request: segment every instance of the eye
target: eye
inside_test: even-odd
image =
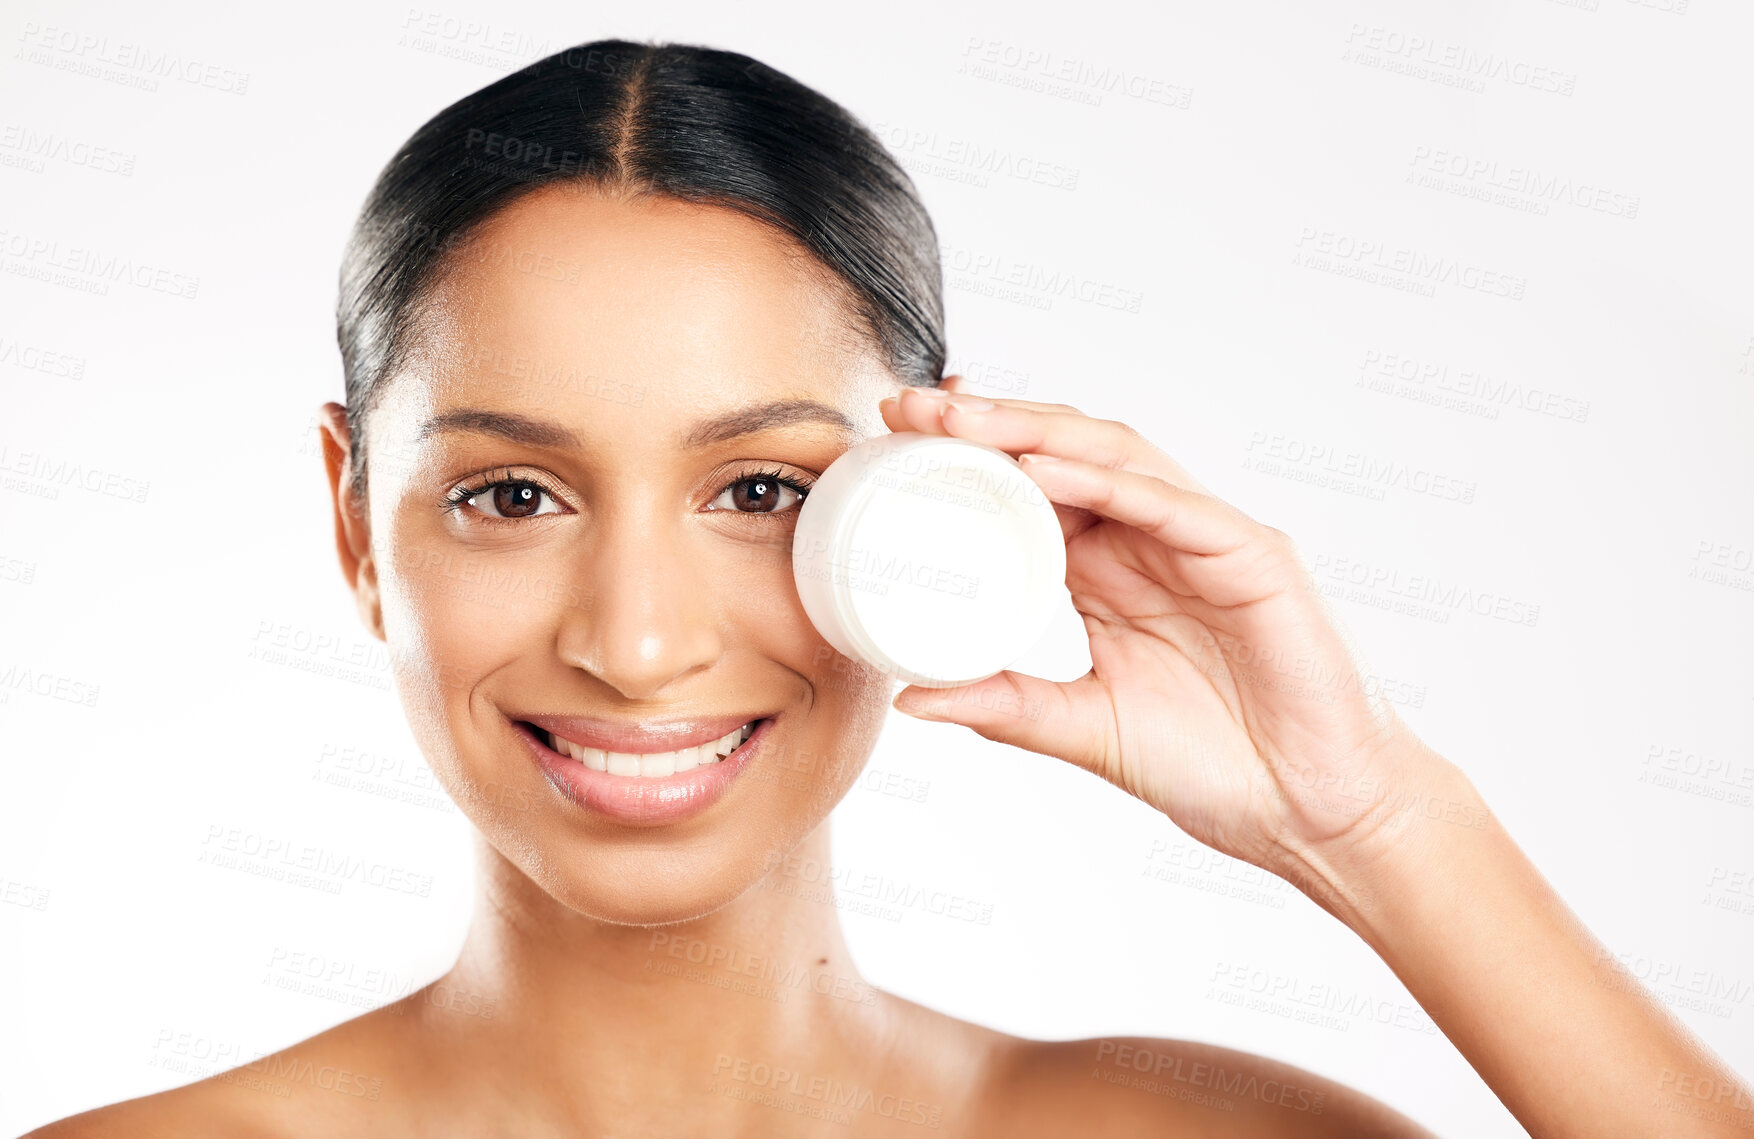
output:
[[[488,518],[514,520],[563,512],[551,493],[539,483],[523,478],[500,478],[466,485],[457,489],[447,500],[448,509],[458,510],[466,505]]]
[[[810,484],[787,477],[776,471],[764,471],[746,475],[730,483],[710,505],[710,509],[752,514],[777,514],[785,512],[800,504],[807,495]]]

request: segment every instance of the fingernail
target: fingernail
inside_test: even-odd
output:
[[[941,398],[948,398],[950,393],[935,387],[912,387],[909,389],[923,396],[936,399]]]
[[[1059,456],[1037,453],[1025,453],[1019,457],[1023,462],[1036,463],[1056,462],[1060,460]]]
[[[917,696],[905,700],[900,695],[891,703],[895,710],[914,717],[931,720],[942,721],[946,718],[936,713],[944,706]]]
[[[980,412],[992,409],[996,406],[993,402],[979,397],[957,393],[953,393],[949,396],[950,406],[969,412]]]

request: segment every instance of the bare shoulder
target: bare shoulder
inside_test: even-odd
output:
[[[1379,1101],[1351,1087],[1267,1057],[1199,1042],[1137,1037],[1112,1037],[1053,1042],[1011,1038],[994,1055],[988,1082],[990,1110],[998,1124],[991,1133],[1020,1137],[1082,1134],[1271,1137],[1344,1137],[1348,1139],[1436,1139],[1435,1134]]]
[[[298,1135],[391,1135],[407,1129],[408,1121],[395,1119],[386,1085],[395,1086],[395,1076],[385,1071],[385,1056],[394,1056],[393,1039],[403,1031],[400,1002],[353,1019],[289,1047],[190,1084],[82,1112],[30,1132],[21,1139],[273,1139]]]

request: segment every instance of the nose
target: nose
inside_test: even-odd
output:
[[[711,577],[714,563],[705,549],[693,549],[685,519],[665,518],[648,504],[600,516],[580,555],[589,592],[586,604],[566,609],[556,648],[562,660],[595,676],[631,701],[661,699],[667,688],[693,673],[710,668],[725,652],[717,618]]]

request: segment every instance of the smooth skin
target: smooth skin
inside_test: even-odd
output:
[[[1067,685],[1006,673],[965,689],[902,691],[905,707],[1086,768],[1153,806],[1201,841],[1287,878],[1366,939],[1534,1135],[1736,1134],[1673,1108],[1697,1103],[1699,1082],[1746,1090],[1635,984],[1604,985],[1603,953],[1487,813],[1466,779],[1357,684],[1358,667],[1287,538],[1214,498],[1129,427],[1055,404],[971,399],[952,376],[939,392],[900,387],[856,325],[837,283],[787,238],[733,211],[559,185],[532,193],[495,216],[440,286],[416,354],[368,421],[369,500],[352,498],[346,410],[324,408],[324,444],[341,566],[366,627],[389,644],[398,694],[432,770],[478,830],[478,905],[460,960],[434,985],[261,1060],[184,1087],[88,1112],[34,1132],[35,1136],[639,1136],[950,1135],[1431,1136],[1363,1093],[1271,1059],[1194,1042],[1132,1037],[1044,1043],[993,1032],[876,989],[860,979],[821,879],[829,861],[827,813],[857,779],[889,712],[890,682],[834,653],[805,618],[789,575],[794,499],[755,505],[727,491],[774,470],[807,483],[850,445],[884,430],[942,431],[1016,454],[1055,503],[1068,540],[1068,586],[1091,634],[1091,674]],[[683,823],[640,829],[586,814],[551,787],[512,734],[515,719],[544,711],[636,719],[743,713],[775,716],[770,745],[720,802]],[[799,399],[837,411],[689,446],[696,425]],[[492,519],[489,493],[446,504],[486,474],[540,488],[540,514]],[[483,429],[423,430],[463,410],[532,419],[572,435],[515,439]],[[994,710],[1037,701],[1050,713],[1034,719]]]

